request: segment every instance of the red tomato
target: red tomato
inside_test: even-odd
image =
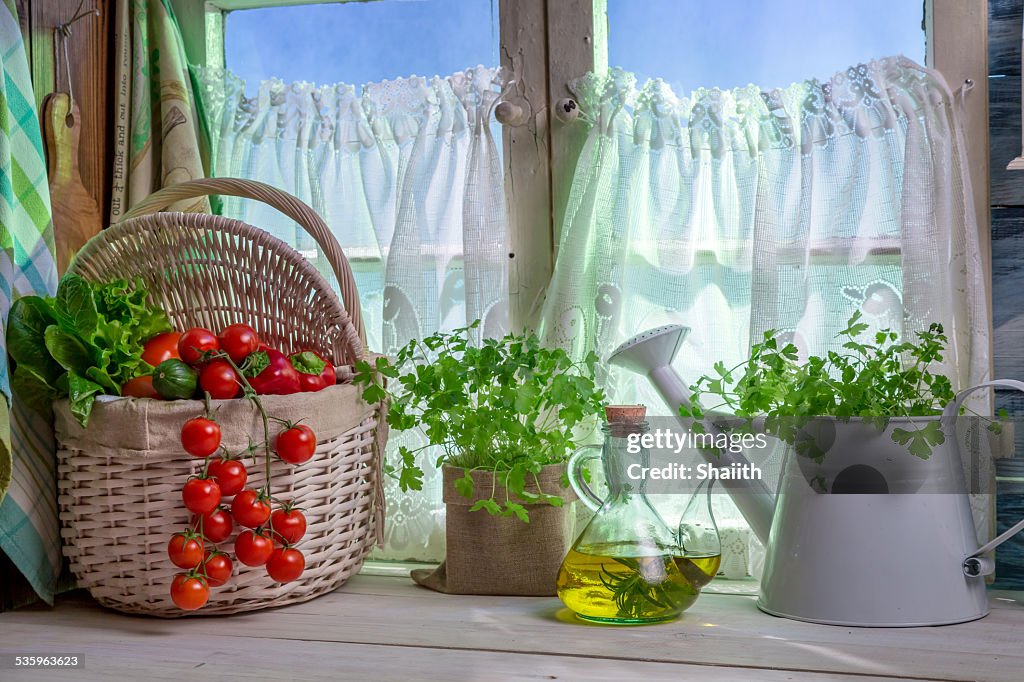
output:
[[[214,587],[218,587],[224,585],[231,577],[233,570],[233,564],[230,558],[224,552],[207,552],[203,567],[209,586]]]
[[[142,398],[150,398],[159,400],[163,399],[153,386],[153,379],[152,375],[146,375],[133,378],[123,384],[121,390],[122,395],[126,396]]]
[[[192,573],[179,573],[173,579],[170,590],[171,597],[176,606],[187,611],[197,610],[208,602],[210,593],[209,588],[203,578]]]
[[[243,489],[247,480],[247,469],[241,461],[234,459],[213,458],[208,467],[208,474],[215,479],[220,487],[222,496],[227,497],[234,496]]]
[[[299,424],[286,429],[280,432],[275,439],[275,450],[281,459],[292,464],[298,464],[306,462],[313,456],[316,445],[316,436],[310,427]]]
[[[250,528],[256,528],[266,523],[271,514],[271,509],[268,503],[260,497],[256,491],[249,489],[237,494],[232,501],[231,512],[235,520],[241,525]]]
[[[188,364],[194,366],[199,364],[204,353],[219,350],[219,344],[217,338],[210,330],[196,327],[188,330],[179,338],[178,346],[179,358]]]
[[[230,536],[234,525],[233,520],[228,512],[219,508],[207,514],[203,514],[196,517],[193,523],[193,527],[197,533],[201,533],[209,542],[217,544],[224,541]]]
[[[216,509],[221,500],[221,491],[215,480],[208,478],[192,478],[187,481],[182,490],[182,497],[184,504],[188,510],[198,515],[209,514]]]
[[[238,375],[229,362],[219,359],[210,362],[200,370],[199,383],[203,391],[209,392],[212,399],[230,399],[238,397],[242,392],[242,386]]]
[[[168,359],[180,359],[178,348],[178,344],[182,335],[178,332],[168,332],[157,335],[145,342],[143,352],[141,357],[143,361],[154,367]]]
[[[220,346],[236,364],[241,364],[247,356],[259,349],[260,341],[254,329],[246,324],[233,324],[223,329],[218,337]]]
[[[201,541],[191,533],[175,533],[168,544],[168,554],[173,564],[180,568],[192,569],[199,565],[203,559],[204,547]]]
[[[287,547],[275,549],[269,558],[266,565],[269,576],[276,581],[284,583],[292,581],[300,577],[305,567],[304,555],[297,549]]]
[[[221,443],[221,431],[219,426],[213,421],[204,417],[198,417],[187,420],[181,429],[181,443],[186,452],[196,457],[205,458],[217,451]]]
[[[240,562],[248,566],[261,566],[266,564],[273,552],[273,543],[269,538],[252,530],[245,530],[236,537],[234,548],[236,556]]]
[[[294,509],[289,510],[278,509],[272,512],[270,521],[275,541],[290,545],[296,543],[304,536],[307,526],[306,520],[301,511]]]

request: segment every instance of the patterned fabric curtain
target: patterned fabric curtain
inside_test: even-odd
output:
[[[115,68],[115,147],[110,222],[115,223],[134,205],[158,189],[181,182],[204,177],[204,136],[201,129],[203,119],[199,115],[180,31],[168,0],[118,0],[116,5]],[[209,212],[209,199],[201,198],[174,205],[171,210]]]
[[[54,295],[57,275],[45,159],[27,58],[13,1],[0,4],[0,133],[0,251],[0,310],[3,322],[0,337],[0,549],[21,576],[7,575],[5,566],[0,566],[0,605],[33,600],[24,583],[42,599],[52,604],[61,567],[61,547],[57,516],[54,445],[50,416],[35,413],[12,395],[5,332],[12,300],[25,295]]]
[[[750,342],[776,328],[805,355],[830,350],[845,321],[858,309],[873,329],[893,328],[907,337],[936,320],[945,326],[951,341],[947,370],[960,388],[986,378],[989,322],[974,209],[954,99],[940,75],[902,58],[891,58],[849,68],[826,82],[808,81],[766,92],[754,86],[728,91],[703,89],[681,97],[658,79],[638,88],[634,76],[620,70],[585,77],[573,84],[581,109],[592,128],[577,167],[560,240],[557,262],[539,323],[547,340],[581,353],[594,348],[603,358],[628,337],[661,324],[680,323],[693,328],[676,360],[676,369],[689,380],[711,371],[716,359],[730,366],[745,358]],[[615,369],[605,380],[614,399],[668,408],[645,381]]]
[[[508,329],[508,233],[502,170],[491,114],[505,80],[499,70],[478,67],[446,77],[400,79],[356,87],[347,84],[319,85],[268,80],[256,85],[253,98],[245,95],[245,84],[229,72],[202,72],[203,98],[210,120],[216,176],[258,179],[292,193],[315,208],[329,224],[352,264],[359,289],[369,345],[374,351],[391,353],[412,339],[482,319],[481,336],[500,336]],[[423,492],[404,494],[388,481],[387,547],[379,558],[439,560],[444,556],[444,510],[440,498],[440,477],[433,465],[434,454],[424,450],[421,464],[427,473]],[[334,279],[316,244],[300,227],[270,208],[245,200],[225,198],[222,213],[268,230],[315,261],[330,282]],[[392,434],[390,447],[417,440],[417,433]]]

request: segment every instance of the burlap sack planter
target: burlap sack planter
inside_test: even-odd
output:
[[[191,516],[181,502],[181,487],[190,475],[200,472],[203,461],[185,454],[178,440],[181,424],[204,411],[201,401],[163,401],[123,398],[100,400],[93,409],[88,428],[82,428],[71,415],[66,399],[53,404],[58,445],[59,511],[65,553],[77,582],[102,605],[125,612],[164,616],[186,615],[170,599],[169,586],[178,569],[168,560],[166,545],[172,534],[187,527]],[[281,585],[271,579],[263,567],[250,568],[235,560],[235,574],[227,585],[211,590],[210,602],[194,615],[232,613],[304,601],[339,587],[358,570],[381,529],[379,452],[386,434],[376,407],[362,402],[357,386],[339,385],[314,393],[261,397],[268,414],[285,420],[302,420],[316,432],[319,441],[313,459],[295,467],[275,458],[271,466],[274,495],[303,508],[309,527],[299,546],[306,557],[306,568],[300,580]],[[236,451],[246,447],[249,437],[262,442],[262,422],[256,409],[247,400],[223,400],[210,403],[223,430],[225,447]],[[266,481],[262,453],[255,464],[248,462],[248,488],[260,487]],[[221,546],[231,551],[238,527]],[[271,434],[283,427],[274,425]]]
[[[559,567],[573,539],[574,521],[569,503],[577,498],[572,489],[561,486],[566,464],[544,466],[538,478],[542,492],[560,495],[566,502],[561,508],[545,504],[529,504],[513,497],[528,509],[530,522],[526,524],[514,517],[494,516],[485,511],[468,511],[480,496],[468,499],[457,492],[453,482],[464,475],[464,470],[446,465],[443,469],[443,499],[446,504],[446,535],[447,549],[445,561],[436,569],[419,569],[412,572],[413,579],[421,585],[444,593],[525,596],[554,596]],[[473,471],[474,491],[488,499],[493,485],[498,501],[506,498],[499,471],[497,482],[490,471]],[[537,493],[537,485],[531,481],[525,489]]]

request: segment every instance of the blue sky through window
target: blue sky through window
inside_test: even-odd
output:
[[[225,27],[226,66],[246,81],[250,94],[255,83],[270,77],[278,77],[285,81],[311,81],[320,84],[343,82],[357,85],[413,75],[427,76],[446,75],[477,65],[496,66],[499,60],[498,0],[385,0],[381,1],[295,6],[237,11],[228,14]]]
[[[924,0],[607,0],[609,31],[609,63],[636,73],[640,82],[657,76],[670,83],[679,95],[701,87],[735,88],[753,83],[767,89],[814,77],[823,80],[851,65],[881,57],[902,54],[924,64],[925,38],[922,26]]]
[[[700,86],[729,88],[755,83],[763,87],[781,86],[810,77],[827,78],[839,69],[868,59],[901,53],[920,62],[924,62],[923,0],[607,0],[609,24],[609,62],[637,73],[641,81],[660,76],[682,94]],[[226,65],[248,82],[250,94],[258,81],[271,77],[327,83],[342,81],[357,84],[411,75],[445,75],[479,64],[494,66],[499,60],[498,0],[386,0],[340,4],[306,5],[230,12],[225,25]]]

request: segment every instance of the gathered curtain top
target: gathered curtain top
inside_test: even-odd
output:
[[[617,67],[602,73],[591,72],[569,84],[587,121],[605,135],[632,136],[635,143],[658,148],[670,146],[709,150],[716,156],[723,152],[745,150],[753,154],[769,149],[801,148],[802,153],[844,135],[855,134],[861,137],[884,134],[909,117],[922,115],[929,109],[951,105],[952,95],[941,75],[899,55],[852,66],[824,82],[813,79],[766,91],[754,85],[729,90],[700,88],[687,96],[677,96],[665,81],[653,78],[638,89],[636,76]]]
[[[413,76],[364,85],[360,88],[346,83],[323,85],[302,81],[290,83],[274,78],[260,82],[255,96],[246,96],[246,83],[229,70],[197,67],[206,105],[213,120],[231,120],[233,131],[251,135],[257,143],[264,138],[297,140],[312,147],[327,143],[353,151],[391,141],[400,145],[416,137],[424,125],[437,134],[452,134],[486,125],[507,79],[504,69],[478,66],[444,77]],[[232,109],[234,114],[225,119]]]

